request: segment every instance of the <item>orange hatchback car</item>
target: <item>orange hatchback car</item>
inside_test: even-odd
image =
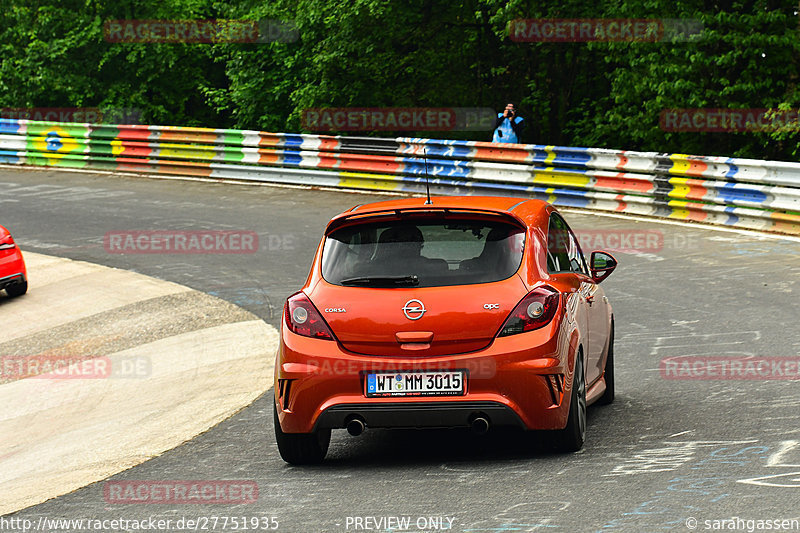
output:
[[[15,297],[20,296],[26,293],[28,288],[27,277],[27,272],[22,254],[8,230],[4,227],[0,225],[0,290],[4,289],[9,297]]]
[[[562,451],[576,451],[583,446],[586,424],[586,406],[594,402],[609,403],[614,399],[614,320],[612,308],[599,283],[617,267],[611,254],[595,250],[587,263],[574,234],[556,209],[545,201],[497,197],[437,197],[431,202],[418,198],[381,202],[354,207],[330,220],[304,287],[286,301],[275,370],[274,413],[276,439],[282,459],[295,465],[322,461],[327,453],[332,429],[345,428],[354,436],[369,428],[444,428],[469,427],[482,434],[494,426],[516,426],[525,430],[552,430],[552,442]]]

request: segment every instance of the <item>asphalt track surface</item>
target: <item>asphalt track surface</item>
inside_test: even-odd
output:
[[[553,454],[511,431],[495,431],[482,438],[463,431],[368,431],[356,438],[335,430],[327,461],[315,467],[290,467],[281,460],[274,443],[269,392],[231,418],[185,444],[118,475],[110,480],[248,480],[258,483],[258,500],[249,504],[120,504],[105,501],[103,481],[4,518],[31,520],[34,527],[44,518],[139,520],[153,518],[173,521],[165,530],[177,532],[180,518],[201,519],[193,530],[234,531],[232,520],[223,527],[223,517],[276,518],[268,524],[286,532],[411,531],[497,532],[556,531],[657,531],[754,530],[758,527],[777,529],[776,519],[800,519],[800,391],[798,379],[671,379],[660,370],[661,359],[674,356],[779,357],[796,362],[800,356],[797,295],[800,288],[800,243],[786,239],[568,212],[565,217],[576,231],[594,230],[600,239],[650,230],[660,234],[661,246],[616,254],[621,266],[604,284],[616,317],[617,400],[611,406],[590,408],[586,447],[574,455]],[[0,169],[0,222],[9,227],[24,249],[127,269],[188,286],[228,300],[278,327],[283,300],[303,284],[324,224],[333,215],[351,206],[381,199],[376,195],[62,172]],[[102,241],[108,231],[145,230],[247,230],[259,233],[258,253],[217,255],[109,254]],[[387,517],[408,518],[409,527],[399,529]],[[74,525],[47,531],[80,531]],[[779,369],[770,368],[770,378],[780,378]]]

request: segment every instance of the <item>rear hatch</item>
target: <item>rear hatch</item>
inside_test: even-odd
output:
[[[359,354],[394,356],[436,356],[470,352],[482,349],[489,345],[509,314],[526,293],[524,283],[516,275],[505,281],[483,285],[413,289],[379,289],[343,287],[320,283],[311,294],[311,299],[345,349]]]
[[[509,314],[526,293],[526,287],[517,274],[524,250],[524,227],[506,217],[469,215],[448,216],[418,214],[412,217],[368,219],[336,229],[327,236],[321,262],[323,280],[312,288],[308,295],[345,349],[360,354],[386,356],[437,356],[477,351],[489,345]]]

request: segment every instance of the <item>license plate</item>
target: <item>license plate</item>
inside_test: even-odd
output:
[[[463,395],[465,388],[465,371],[442,371],[440,372],[404,372],[382,373],[371,373],[366,375],[366,397],[389,396],[448,396]]]

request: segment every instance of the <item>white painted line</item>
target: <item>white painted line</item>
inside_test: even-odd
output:
[[[738,483],[749,484],[769,487],[800,488],[800,472],[790,472],[792,473],[778,474],[746,479],[737,480]]]
[[[770,455],[767,461],[766,467],[783,467],[800,468],[800,464],[784,464],[785,456],[789,454],[793,450],[797,450],[797,458],[800,459],[800,441],[792,440],[782,441],[778,451]],[[783,417],[787,419],[791,417]]]
[[[277,330],[260,320],[223,325],[170,337],[110,355],[111,363],[132,357],[150,358],[152,373],[144,378],[72,379],[29,378],[0,385],[0,449],[12,452],[0,458],[0,515],[33,505],[103,479],[167,451],[215,425],[250,403],[271,386],[275,351],[278,340]]]

